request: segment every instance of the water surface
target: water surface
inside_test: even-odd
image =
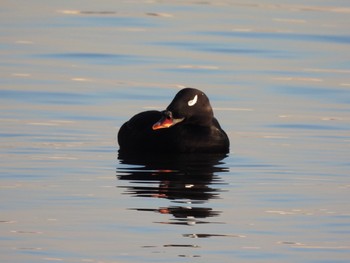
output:
[[[350,257],[349,163],[350,149],[350,66],[349,3],[345,1],[284,1],[255,2],[213,1],[104,1],[35,1],[4,2],[1,9],[0,82],[0,181],[1,210],[0,221],[0,262],[313,262],[348,262]],[[116,134],[120,126],[134,114],[144,110],[165,108],[179,89],[188,86],[203,90],[210,98],[215,114],[231,140],[230,155],[148,156],[118,156]]]

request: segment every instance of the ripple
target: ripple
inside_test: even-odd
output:
[[[319,42],[325,42],[339,44],[344,45],[348,45],[350,42],[350,35],[337,35],[307,34],[288,32],[263,32],[252,29],[246,30],[220,31],[204,32],[201,34],[207,35],[220,36],[224,37],[237,38],[243,38],[266,39],[275,39],[289,41],[296,41]]]
[[[195,238],[202,238],[219,237],[229,237],[239,238],[243,238],[247,237],[243,235],[238,235],[222,234],[205,234],[201,233],[203,234],[183,234],[184,237]]]
[[[48,59],[52,59],[75,60],[81,60],[88,61],[92,64],[107,65],[123,65],[142,64],[155,63],[160,61],[154,57],[150,57],[135,55],[123,54],[105,53],[74,52],[70,53],[60,53],[38,54],[33,56]]]

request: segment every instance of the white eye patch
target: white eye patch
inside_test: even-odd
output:
[[[188,106],[194,106],[197,102],[198,97],[196,94],[195,97],[191,100],[188,101]]]

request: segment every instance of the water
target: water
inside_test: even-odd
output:
[[[349,2],[335,1],[252,2],[216,1],[81,1],[7,1],[2,4],[1,12],[0,149],[1,177],[0,254],[1,262],[336,262],[348,262],[350,257],[349,161],[350,151],[350,67]],[[120,126],[135,113],[150,109],[164,109],[179,89],[186,86],[202,89],[209,97],[216,116],[230,137],[232,151],[226,156],[177,156],[118,158],[115,136]]]

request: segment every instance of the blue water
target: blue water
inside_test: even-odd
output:
[[[0,198],[0,258],[1,262],[303,262],[348,262],[350,257],[349,226],[350,117],[349,94],[350,80],[349,5],[347,1],[279,2],[257,2],[243,3],[227,1],[189,2],[153,2],[47,1],[4,3],[1,10],[0,79]],[[119,157],[116,135],[120,126],[137,112],[151,109],[164,110],[178,90],[187,86],[203,90],[209,96],[216,117],[231,139],[231,151],[227,156],[205,155]]]

